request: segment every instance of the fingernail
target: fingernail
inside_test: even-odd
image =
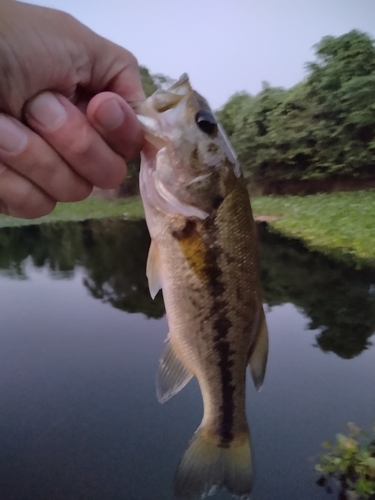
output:
[[[44,92],[33,99],[29,104],[27,110],[27,114],[43,128],[47,131],[52,131],[56,129],[64,123],[67,117],[66,110],[54,94],[50,92]]]
[[[19,124],[13,119],[4,115],[0,115],[0,149],[1,149],[9,153],[17,153],[23,150],[27,143],[27,134]],[[2,171],[0,165],[0,172]]]
[[[4,172],[6,169],[7,171],[7,167],[1,164],[0,165],[0,174]]]
[[[123,123],[125,116],[124,112],[116,99],[112,98],[107,100],[100,104],[100,105],[96,111],[95,117],[99,125],[104,129],[109,130],[113,130],[119,127]]]

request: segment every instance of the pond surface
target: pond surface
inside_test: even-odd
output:
[[[0,499],[8,500],[172,500],[172,476],[202,416],[202,401],[196,380],[163,406],[157,402],[154,383],[158,360],[164,349],[167,325],[160,293],[153,302],[149,296],[145,274],[149,240],[145,223],[106,220],[0,229]],[[262,244],[262,276],[270,338],[270,352],[265,384],[262,392],[257,393],[249,379],[247,390],[247,412],[251,430],[255,473],[254,500],[313,500],[337,498],[315,484],[318,477],[313,468],[322,442],[345,430],[349,420],[368,430],[375,420],[375,349],[370,342],[375,330],[375,272],[370,270],[356,271],[267,232],[264,226],[259,226]],[[221,493],[214,498],[229,498]]]

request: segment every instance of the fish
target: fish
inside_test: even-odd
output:
[[[258,241],[247,188],[234,150],[206,100],[192,88],[188,76],[184,75],[167,90],[158,90],[144,101],[136,103],[135,110],[145,133],[145,145],[141,153],[140,191],[151,240],[146,272],[152,298],[162,289],[169,329],[165,351],[160,360],[156,380],[158,400],[163,403],[175,395],[195,376],[199,383],[204,405],[203,419],[178,467],[174,480],[174,495],[179,500],[203,498],[218,488],[225,488],[232,494],[243,499],[249,498],[253,483],[252,460],[249,428],[246,417],[245,404],[246,371],[248,366],[256,388],[260,389],[265,375],[268,352],[268,335],[263,306],[258,267]]]

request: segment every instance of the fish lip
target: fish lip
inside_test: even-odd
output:
[[[136,116],[138,120],[144,128],[148,129],[152,128],[150,127],[151,123],[155,125],[157,122],[158,121],[154,118],[149,117],[138,113],[136,113]]]
[[[141,123],[145,138],[146,144],[148,143],[155,148],[155,154],[162,149],[167,145],[167,139],[163,135],[161,126],[157,119],[143,115],[137,114],[137,120]]]

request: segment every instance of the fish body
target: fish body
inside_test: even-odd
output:
[[[157,391],[160,402],[164,402],[184,387],[193,376],[197,376],[204,403],[204,417],[176,473],[174,488],[177,499],[188,500],[206,495],[215,487],[223,486],[236,495],[247,498],[252,488],[252,470],[249,432],[245,410],[246,367],[250,364],[255,385],[259,388],[263,381],[267,361],[268,343],[258,276],[256,231],[246,186],[233,150],[205,100],[192,89],[188,77],[184,76],[167,91],[158,91],[138,107],[137,111],[144,126],[147,141],[142,154],[140,185],[146,218],[152,241],[147,266],[147,273],[152,297],[162,288],[169,328],[167,348],[160,361],[157,377]]]

